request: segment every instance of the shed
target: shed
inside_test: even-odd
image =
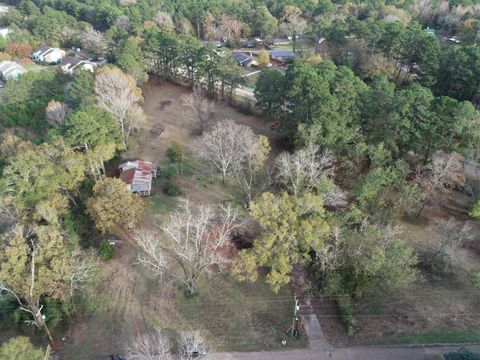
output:
[[[134,161],[129,161],[124,163],[119,166],[120,174],[119,178],[126,183],[129,189],[132,193],[136,193],[140,195],[150,195],[151,191],[152,183],[152,179],[157,177],[157,167],[156,163],[147,161],[139,160]]]

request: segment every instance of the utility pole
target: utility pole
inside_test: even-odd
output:
[[[299,323],[298,312],[300,309],[299,305],[298,304],[298,300],[295,295],[294,298],[294,309],[293,322],[291,328],[291,336],[298,336],[299,333],[298,328]]]

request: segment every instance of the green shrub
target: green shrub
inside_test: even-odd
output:
[[[470,217],[474,218],[475,219],[480,218],[480,201],[477,201],[469,213]]]
[[[347,332],[348,336],[352,337],[355,334],[356,330],[356,326],[357,320],[354,314],[354,311],[351,305],[349,298],[345,297],[341,297],[338,301],[339,309],[342,316],[342,320],[347,328]]]
[[[62,321],[65,316],[70,316],[71,304],[68,302],[59,302],[53,299],[47,298],[46,297],[44,309],[44,314],[46,318],[47,323],[51,328],[55,328]]]
[[[5,360],[16,360],[21,359],[36,360],[40,360],[44,359],[44,355],[42,349],[34,347],[30,341],[27,337],[18,336],[11,339],[0,347],[0,359]]]
[[[115,256],[116,250],[115,246],[114,246],[110,244],[106,241],[102,241],[100,244],[99,255],[101,259],[106,261],[111,259]]]
[[[171,145],[166,151],[166,155],[170,163],[179,163],[182,161],[183,155],[184,149],[183,151],[183,146],[179,143],[175,141],[172,141]]]
[[[447,360],[480,360],[480,354],[474,353],[469,350],[465,348],[462,348],[457,351],[444,354],[444,359]]]
[[[165,193],[169,196],[173,196],[171,197],[177,196],[181,194],[181,190],[178,184],[178,180],[177,180],[176,176],[172,176],[167,182],[164,189]]]
[[[169,164],[163,168],[160,175],[166,179],[170,179],[174,176],[178,175],[178,166],[175,164]]]

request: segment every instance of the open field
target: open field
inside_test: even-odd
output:
[[[138,250],[128,234],[124,234],[125,245],[112,260],[102,263],[101,280],[88,299],[89,310],[67,335],[61,358],[71,360],[91,360],[94,356],[120,353],[137,333],[159,328],[165,329],[173,338],[177,331],[185,329],[199,329],[204,332],[212,349],[219,351],[241,351],[280,348],[284,333],[290,325],[293,308],[293,298],[289,288],[285,288],[278,294],[274,294],[261,279],[254,283],[239,283],[226,274],[218,274],[211,278],[203,278],[198,297],[192,298],[186,297],[182,289],[165,280],[160,280],[136,263]],[[125,157],[157,161],[161,169],[165,164],[165,151],[173,140],[183,143],[187,150],[183,176],[179,177],[179,184],[182,194],[177,197],[166,196],[163,191],[164,181],[161,176],[156,179],[152,196],[145,198],[147,209],[143,225],[150,228],[161,225],[184,197],[195,203],[217,203],[223,201],[241,202],[242,196],[238,188],[233,184],[222,185],[217,181],[211,181],[211,175],[206,164],[194,156],[194,142],[198,132],[196,123],[183,116],[180,98],[187,90],[171,84],[152,81],[145,89],[145,109],[149,119],[144,130],[135,135],[134,144]],[[258,133],[269,136],[275,142],[275,135],[261,118],[243,115],[231,108],[220,105],[214,120],[228,118],[249,125]],[[302,338],[286,345],[292,347],[304,347],[307,339]],[[274,151],[278,153],[281,149],[274,143]]]

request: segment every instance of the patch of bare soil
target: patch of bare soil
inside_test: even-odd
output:
[[[157,161],[164,156],[165,151],[173,141],[181,143],[190,151],[194,150],[195,141],[198,136],[200,126],[195,120],[191,118],[182,105],[181,97],[191,91],[185,87],[168,82],[152,79],[143,87],[144,99],[144,109],[149,121],[142,131],[148,135],[140,134],[134,137],[138,140],[125,156],[129,158],[137,157],[146,160]],[[271,128],[271,123],[264,120],[258,116],[242,114],[235,109],[218,101],[216,113],[211,121],[210,126],[223,119],[230,119],[249,126],[258,134],[266,136],[271,140],[272,154],[278,154],[281,150],[281,140],[277,132]]]

